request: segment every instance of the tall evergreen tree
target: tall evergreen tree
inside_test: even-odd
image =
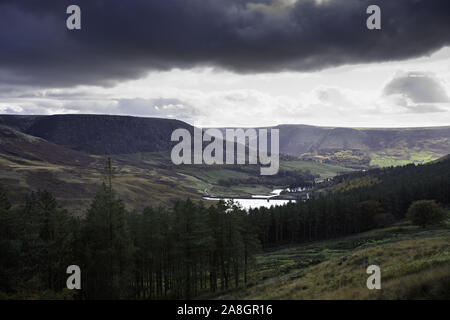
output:
[[[83,263],[85,290],[83,291],[86,297],[90,299],[109,299],[128,298],[131,294],[130,289],[131,273],[132,267],[130,263],[132,259],[133,248],[127,224],[127,214],[123,202],[117,198],[112,188],[112,171],[110,159],[107,160],[106,173],[105,181],[96,195],[88,210],[84,224],[82,234],[82,238],[84,249],[84,256]]]

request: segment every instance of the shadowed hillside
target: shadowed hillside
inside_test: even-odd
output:
[[[59,165],[86,166],[93,162],[92,157],[82,152],[80,152],[52,143],[43,139],[25,134],[7,127],[0,126],[0,154],[10,159],[17,157],[25,161],[40,161]]]
[[[171,145],[170,136],[175,129],[180,128],[191,130],[191,126],[181,121],[176,120],[153,118],[143,118],[124,116],[94,115],[63,115],[41,116],[15,116],[1,115],[0,123],[23,132],[27,134],[45,139],[54,143],[68,147],[72,149],[98,155],[111,154],[126,154],[140,152],[153,152],[170,150]]]

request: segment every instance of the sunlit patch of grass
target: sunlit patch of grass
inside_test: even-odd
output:
[[[430,152],[426,152],[422,151],[420,152],[402,152],[392,153],[386,152],[370,153],[370,159],[371,157],[370,165],[373,166],[384,167],[405,165],[410,163],[421,164],[427,163],[437,159],[443,155]]]

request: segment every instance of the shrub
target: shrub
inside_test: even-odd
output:
[[[428,225],[432,225],[441,223],[445,218],[446,214],[444,210],[433,200],[421,200],[412,203],[407,212],[407,217],[413,224],[425,227]]]

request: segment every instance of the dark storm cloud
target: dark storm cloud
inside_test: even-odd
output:
[[[450,1],[446,0],[333,0],[317,2],[313,0],[300,0],[290,7],[282,6],[283,1],[259,0],[91,0],[39,0],[0,0],[0,82],[60,87],[81,84],[113,85],[116,81],[140,77],[150,70],[167,70],[173,68],[190,68],[198,66],[212,66],[244,73],[290,70],[315,70],[346,64],[398,60],[424,55],[450,44]],[[69,4],[78,4],[82,10],[82,31],[70,31],[65,28],[66,9]],[[372,4],[378,4],[382,10],[382,31],[370,31],[365,28],[366,8]]]
[[[387,95],[398,94],[408,97],[413,103],[445,103],[450,101],[445,88],[439,80],[432,74],[420,72],[408,72],[410,73],[403,74],[396,77],[388,83],[384,89],[384,93]]]

